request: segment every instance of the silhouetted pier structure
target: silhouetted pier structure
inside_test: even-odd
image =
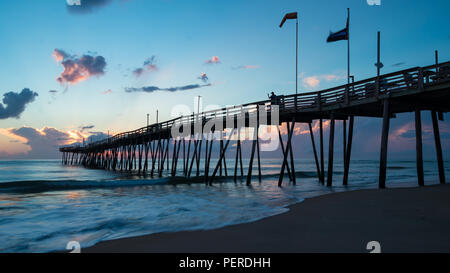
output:
[[[210,111],[174,119],[116,135],[107,139],[83,146],[75,146],[61,147],[62,163],[68,165],[81,165],[86,167],[117,171],[137,171],[142,174],[152,176],[162,176],[164,169],[169,170],[171,175],[175,176],[178,169],[182,168],[184,176],[191,177],[195,165],[196,177],[201,175],[200,159],[203,142],[205,153],[203,174],[207,183],[212,184],[214,179],[218,174],[228,176],[226,153],[230,146],[231,141],[235,142],[234,179],[244,176],[243,169],[241,138],[237,137],[217,140],[220,144],[219,157],[215,166],[210,167],[214,138],[205,138],[203,134],[222,133],[227,129],[233,134],[249,127],[258,129],[260,125],[260,114],[265,112],[270,120],[274,106],[279,108],[279,125],[286,123],[288,131],[287,143],[280,142],[283,155],[279,181],[281,187],[285,171],[293,183],[296,184],[292,139],[295,123],[308,123],[310,132],[319,182],[332,186],[333,179],[334,139],[336,121],[342,121],[344,130],[344,169],[343,184],[347,185],[351,157],[354,123],[354,117],[383,118],[381,137],[379,179],[379,187],[384,189],[386,182],[386,170],[390,119],[399,113],[415,112],[415,122],[418,184],[424,185],[422,146],[421,112],[426,110],[431,112],[436,149],[440,183],[445,183],[444,168],[438,121],[443,119],[443,113],[450,111],[450,61],[425,67],[417,67],[383,75],[317,92],[280,96],[277,102],[267,100]],[[173,138],[171,132],[173,125],[182,124],[182,128],[190,127],[192,131],[198,126],[204,127],[212,121],[221,121],[226,125],[219,130],[213,126],[205,130],[202,135],[192,135],[188,138]],[[254,134],[247,175],[247,184],[251,183],[254,161],[256,156],[258,167],[258,176],[261,180],[260,146],[258,134]],[[330,129],[327,172],[325,169],[323,125],[324,120],[330,120]],[[319,136],[319,148],[317,149],[311,123],[317,119],[320,125]],[[282,140],[279,126],[277,126],[279,139]],[[251,123],[252,118],[256,118],[256,124]],[[172,155],[168,152],[171,144]]]

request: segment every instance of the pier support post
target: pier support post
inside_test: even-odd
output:
[[[386,179],[387,157],[388,141],[390,122],[390,103],[388,99],[385,99],[383,103],[383,123],[382,130],[381,147],[380,158],[379,181],[379,188],[384,189],[386,184]]]
[[[213,133],[210,141],[209,151],[207,161],[207,165],[206,169],[207,169],[206,173],[206,177],[208,177],[209,173],[209,171],[211,156],[213,147],[214,135]],[[224,159],[225,161],[225,157],[224,155]]]
[[[346,156],[347,148],[347,120],[343,120],[343,155],[344,169],[345,167]]]
[[[188,142],[188,147],[186,156],[185,169],[185,176],[187,176],[188,175],[189,165],[190,152],[191,144],[191,135]]]
[[[223,161],[222,163],[224,164],[222,164],[220,168],[220,176],[222,176],[222,165],[223,165],[223,170],[225,174],[225,177],[228,177],[228,172],[226,162],[226,155],[224,155]],[[221,150],[223,150],[223,131],[220,132],[221,146]]]
[[[194,137],[194,148],[193,155],[191,161],[190,167],[188,172],[187,177],[190,177],[191,175],[192,170],[194,162],[194,160],[197,161],[197,157],[198,143],[198,139],[197,141]]]
[[[188,177],[189,167],[189,157],[191,153],[191,141],[192,143],[191,137],[193,136],[189,136],[188,147],[188,151],[186,155],[186,160],[185,171],[184,176]]]
[[[234,181],[236,184],[237,180],[237,173],[239,157],[240,149],[240,128],[238,128],[237,133],[237,137],[236,154],[235,164],[234,173]],[[241,167],[241,171],[242,173],[242,169]],[[242,162],[241,163],[242,165]]]
[[[253,164],[254,156],[256,148],[256,146],[257,142],[255,138],[257,137],[257,128],[255,128],[254,131],[254,136],[252,142],[252,149],[250,157],[248,170],[247,181],[247,185],[249,185],[251,184],[252,174]]]
[[[175,164],[173,174],[173,176],[176,176],[177,169],[179,157],[181,145],[181,140],[179,140],[178,143],[177,151],[175,160]]]
[[[204,171],[204,175],[205,183],[209,182],[208,181],[208,163],[209,145],[209,138],[210,132],[208,132],[206,136],[205,149]]]
[[[296,185],[296,179],[295,170],[293,154],[292,141],[291,141],[287,147],[290,151],[290,152],[289,156],[290,154],[291,170],[293,172],[291,172],[293,184]],[[295,122],[294,120],[291,124],[291,131],[293,132],[295,128]]]
[[[233,128],[224,147],[225,148],[221,151],[219,159],[215,168],[210,179],[210,180],[209,184],[212,185],[214,179],[221,164],[222,164],[222,160],[223,160],[227,149],[234,133],[235,129]]]
[[[171,175],[174,176],[175,176],[175,164],[177,155],[177,151],[178,141],[177,139],[174,139],[173,148],[171,167]]]
[[[220,153],[222,153],[224,147],[223,136],[224,135],[220,134],[219,147],[220,145]],[[222,165],[224,164],[221,164],[219,170],[220,176],[222,176],[223,172]]]
[[[334,146],[334,139],[335,123],[335,119],[333,114],[331,114],[330,126],[329,151],[328,157],[329,156],[328,162],[328,166],[327,187],[331,187],[332,186],[333,172],[333,166]]]
[[[418,182],[419,186],[424,186],[424,179],[423,162],[423,158],[422,137],[422,131],[421,118],[421,114],[420,109],[416,109],[415,112],[415,120],[416,142],[416,158],[417,168]]]
[[[320,127],[320,159],[321,171],[321,175],[320,180],[323,185],[325,180],[324,178],[325,176],[324,155],[324,145],[323,126],[323,119],[320,119],[319,123]]]
[[[277,127],[279,139],[280,144],[283,156],[283,158],[284,158],[287,152],[287,150],[285,150],[283,141],[281,135],[281,133],[278,126]],[[289,165],[286,165],[286,167],[289,179],[290,179],[291,182],[292,180],[292,178],[290,170]],[[288,133],[289,135],[289,131],[287,131]]]
[[[321,174],[319,163],[316,147],[315,142],[313,130],[311,123],[308,123],[309,127],[310,133],[312,144],[314,156],[317,170],[317,174],[320,182]]]
[[[287,158],[289,151],[289,147],[291,144],[292,137],[293,133],[294,126],[293,125],[290,129],[290,130],[288,133],[288,141],[286,147],[286,153],[285,153],[283,161],[279,179],[278,186],[280,187],[282,186],[282,182],[283,180],[285,167],[288,165]],[[293,123],[294,125],[295,123],[295,116],[292,121]],[[296,174],[292,174],[293,176]]]
[[[260,183],[262,179],[261,167],[260,150],[259,133],[259,126],[258,126],[256,134],[256,144],[257,150],[258,168],[258,177]],[[259,119],[259,109],[258,111],[258,121]],[[259,125],[259,122],[258,123]]]
[[[185,139],[183,136],[183,173],[186,177],[186,146]]]
[[[198,145],[197,149],[198,149],[197,153],[196,162],[197,169],[196,172],[196,176],[199,177],[200,173],[200,165],[201,153],[203,137],[203,133],[201,133],[200,136],[200,140],[198,140]]]
[[[354,125],[354,116],[350,116],[349,121],[349,125],[348,138],[346,154],[344,155],[346,155],[344,163],[344,168],[343,185],[348,185],[348,179],[350,163],[351,159],[352,144]]]
[[[445,184],[445,174],[443,160],[442,149],[440,137],[439,126],[436,111],[431,111],[432,118],[433,128],[435,143],[437,159],[439,175],[440,182],[441,184]]]

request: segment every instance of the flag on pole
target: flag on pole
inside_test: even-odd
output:
[[[348,40],[349,38],[349,18],[348,16],[347,21],[346,28],[337,32],[330,32],[330,34],[327,39],[327,43],[332,42],[334,42],[342,40]]]
[[[298,17],[298,13],[296,12],[291,12],[293,13],[289,13],[285,15],[280,25],[280,29],[283,26],[287,19],[297,19]]]

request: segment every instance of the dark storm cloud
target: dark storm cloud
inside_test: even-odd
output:
[[[3,95],[3,104],[0,103],[0,119],[15,118],[19,118],[24,111],[27,104],[33,102],[35,98],[39,95],[27,88],[25,88],[20,93],[10,92]]]

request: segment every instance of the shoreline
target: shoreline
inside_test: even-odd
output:
[[[368,241],[380,241],[382,252],[450,252],[450,184],[423,187],[359,190],[328,194],[306,199],[302,202],[287,207],[289,211],[253,222],[227,226],[218,229],[159,233],[100,242],[90,247],[82,249],[83,253],[222,253],[288,253],[355,252],[365,253],[369,252],[366,248]]]

